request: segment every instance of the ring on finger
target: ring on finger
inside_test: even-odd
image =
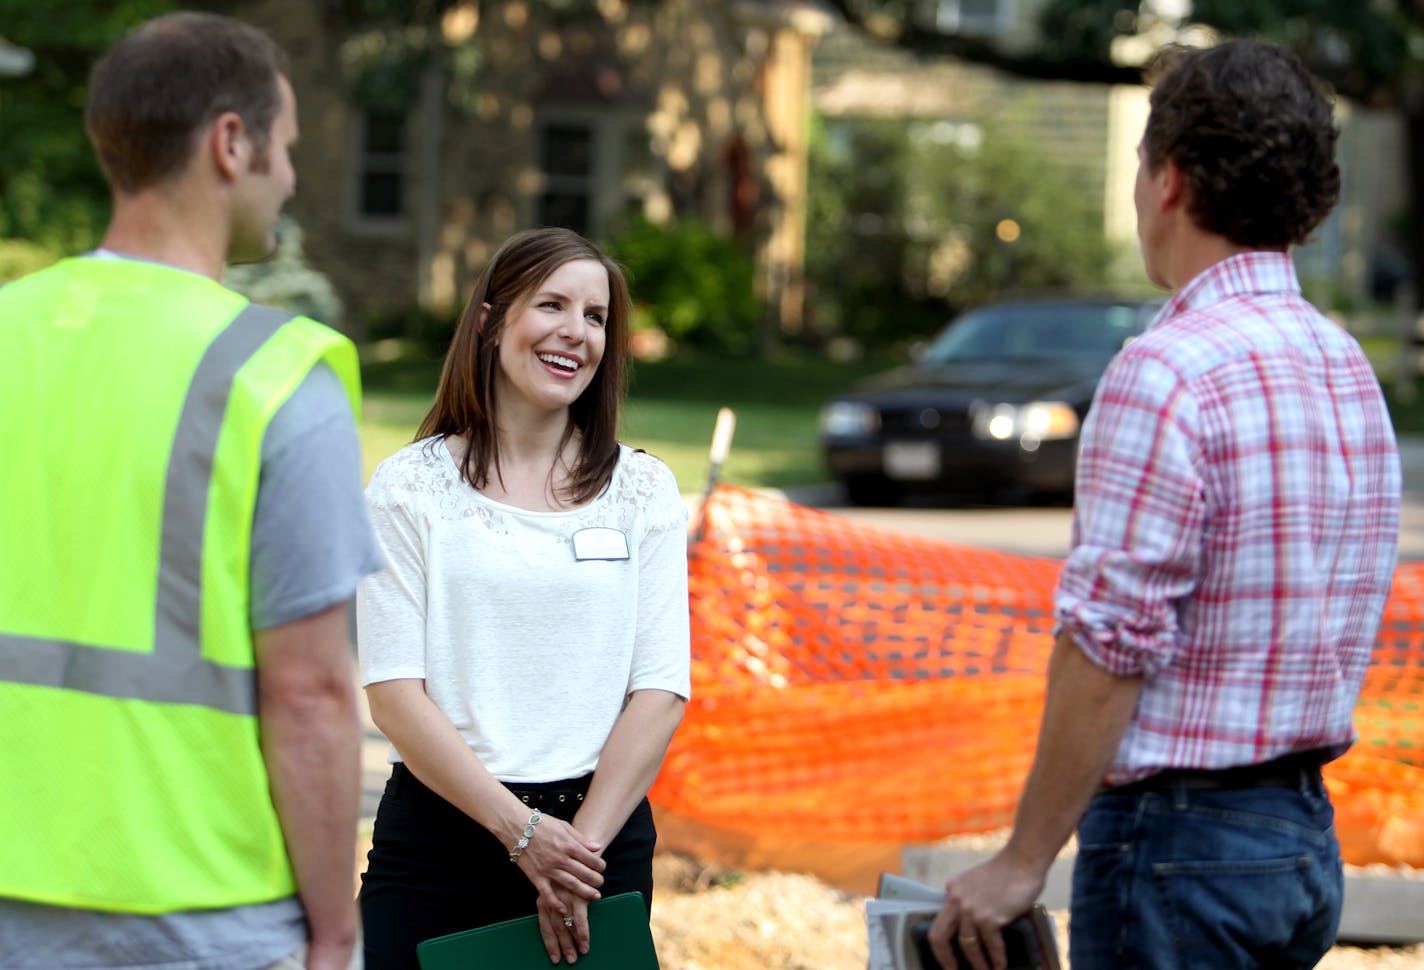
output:
[[[563,923],[565,927],[570,928],[574,927],[574,918],[571,916],[564,916],[563,919]]]
[[[972,945],[978,942],[977,936],[971,935],[959,937],[959,942],[964,945]]]

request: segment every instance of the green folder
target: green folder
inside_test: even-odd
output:
[[[538,930],[538,916],[525,917],[431,939],[417,945],[417,956],[421,970],[548,970],[552,965]],[[588,909],[590,936],[589,952],[578,957],[574,970],[658,970],[659,966],[648,922],[646,905],[640,892],[628,892],[592,902]],[[565,966],[562,956],[559,966]]]

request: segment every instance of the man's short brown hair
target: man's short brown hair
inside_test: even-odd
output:
[[[267,35],[247,24],[216,14],[184,12],[163,16],[144,23],[120,40],[96,63],[91,73],[85,115],[86,129],[107,178],[115,189],[128,194],[160,183],[180,171],[192,157],[198,133],[225,111],[241,117],[260,159],[266,155],[272,125],[282,106],[277,77],[288,74],[287,57]]]
[[[1340,176],[1334,155],[1338,133],[1334,124],[1330,94],[1295,55],[1275,45],[1257,40],[1234,40],[1207,49],[1167,48],[1150,69],[1151,110],[1143,141],[1146,163],[1155,170],[1169,159],[1183,171],[1190,188],[1189,212],[1197,225],[1242,247],[1281,248],[1304,242],[1339,200]]]

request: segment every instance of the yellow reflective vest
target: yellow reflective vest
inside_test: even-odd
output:
[[[207,278],[152,263],[81,256],[0,288],[0,785],[0,896],[48,904],[142,914],[260,903],[292,894],[294,884],[259,745],[249,582],[250,542],[263,436],[272,417],[319,360],[330,364],[359,406],[356,352],[349,340],[313,321],[255,305]]]

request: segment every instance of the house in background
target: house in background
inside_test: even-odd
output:
[[[1335,153],[1342,177],[1339,202],[1307,243],[1293,250],[1293,260],[1309,297],[1347,322],[1351,329],[1361,334],[1396,325],[1389,314],[1365,312],[1372,304],[1394,300],[1394,289],[1409,269],[1402,247],[1400,218],[1409,206],[1403,158],[1404,129],[1398,112],[1379,110],[1338,97],[1334,108],[1340,134]],[[1148,119],[1150,89],[1141,85],[1119,85],[1108,88],[1110,109],[1106,143],[1105,229],[1110,239],[1136,244],[1136,214],[1132,198],[1138,162],[1136,151]]]
[[[320,0],[234,0],[227,10],[269,31],[290,54],[302,133],[295,155],[301,189],[289,208],[304,230],[307,256],[332,280],[346,305],[350,330],[373,313],[420,305],[440,312],[461,305],[495,246],[519,229],[557,223],[606,241],[629,216],[704,219],[755,253],[761,295],[779,327],[794,331],[801,318],[807,118],[812,48],[834,21],[814,0],[662,0],[614,0],[558,5],[528,0],[486,0],[455,5],[431,30],[368,32],[342,18],[341,5]]]
[[[839,118],[894,117],[969,130],[991,124],[1016,142],[1038,146],[1083,194],[1101,204],[1105,238],[1125,254],[1116,274],[1126,280],[1139,275],[1132,190],[1137,168],[1136,148],[1148,115],[1148,89],[1144,86],[1027,80],[984,66],[949,59],[923,60],[848,29],[829,35],[815,50],[813,103],[831,128]],[[1405,266],[1395,238],[1407,198],[1401,146],[1402,130],[1398,114],[1341,101],[1338,105],[1341,202],[1309,243],[1296,253],[1296,265],[1317,298],[1329,303],[1362,304],[1381,297]],[[919,25],[990,40],[1008,53],[1027,54],[1035,45],[1043,0],[910,0]],[[1148,38],[1134,38],[1138,62],[1147,59],[1155,48]]]
[[[974,127],[993,124],[1017,142],[1043,145],[1081,191],[1103,198],[1106,175],[1104,136],[1110,117],[1109,89],[1104,86],[1061,82],[1026,81],[992,68],[948,58],[923,59],[846,27],[827,36],[815,51],[813,79],[813,105],[832,124],[840,118],[891,118]]]
[[[825,37],[815,52],[812,102],[832,140],[839,125],[853,125],[862,119],[900,119],[964,146],[974,146],[990,133],[1008,143],[1036,151],[1094,211],[1106,212],[1115,185],[1107,146],[1115,112],[1111,89],[1104,85],[1023,79],[992,67],[947,57],[925,58],[855,30],[843,29]],[[965,31],[1009,50],[1029,45],[1039,0],[941,0],[918,7],[921,23],[948,31]],[[1116,242],[1105,221],[1105,235]]]

